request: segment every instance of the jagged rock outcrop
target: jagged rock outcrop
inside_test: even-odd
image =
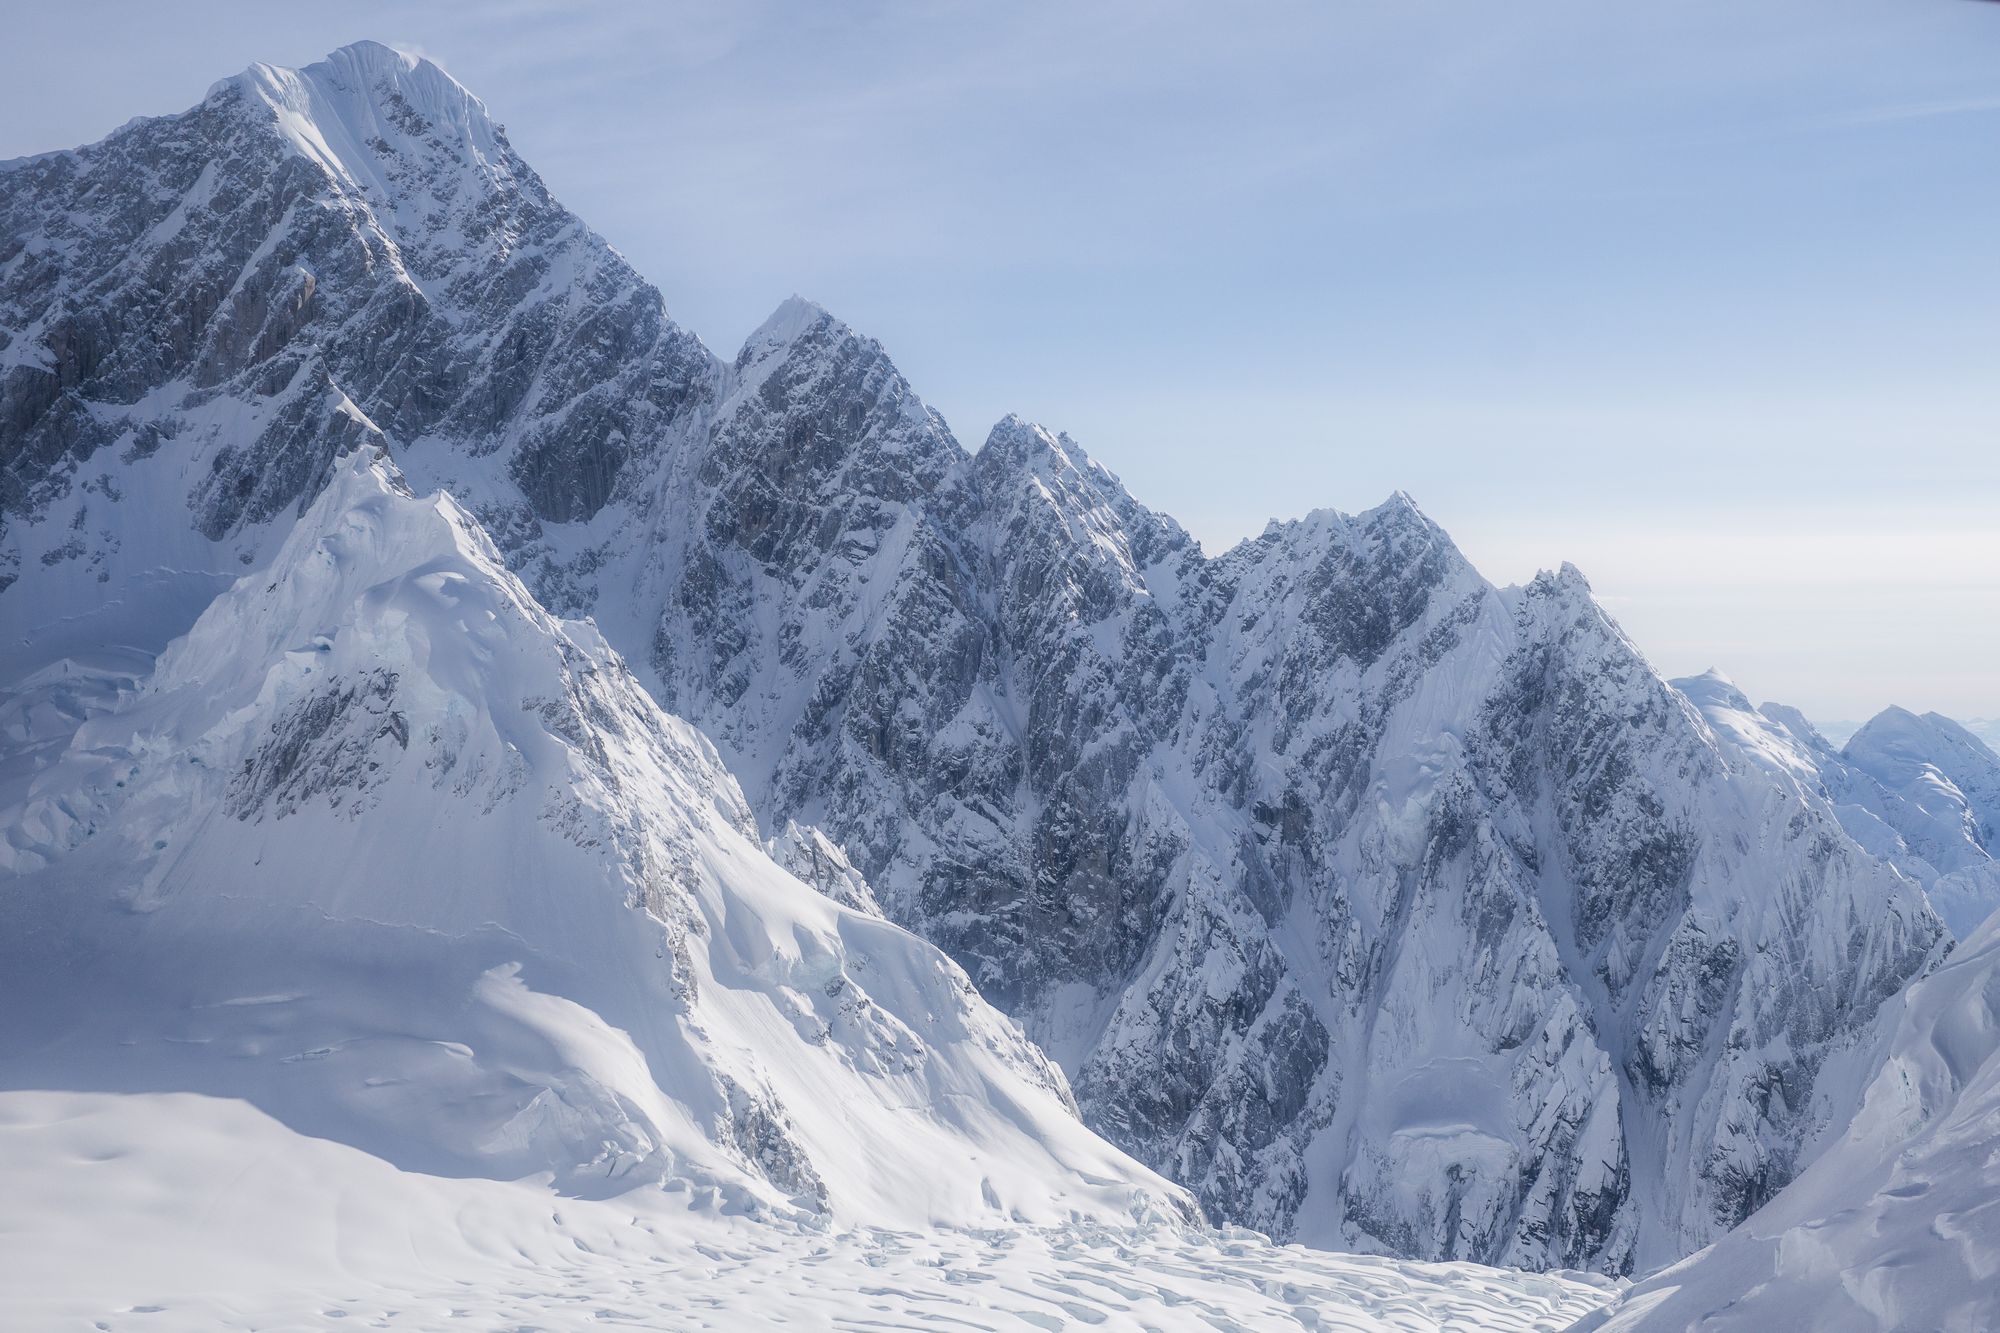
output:
[[[1940,929],[1920,894],[1784,781],[1738,758],[1605,617],[1575,570],[1495,589],[1404,496],[1355,517],[1320,511],[1212,558],[1068,439],[1011,417],[968,454],[872,341],[794,298],[725,363],[665,317],[660,297],[549,197],[471,97],[426,63],[363,44],[303,71],[252,70],[183,115],[134,124],[98,146],[0,169],[1,458],[12,586],[0,602],[28,630],[0,661],[11,681],[107,639],[155,649],[192,622],[226,576],[265,561],[342,447],[380,441],[418,485],[458,495],[538,599],[563,616],[589,614],[657,700],[712,736],[788,867],[851,906],[874,904],[944,947],[1064,1065],[1091,1124],[1192,1187],[1213,1215],[1295,1239],[1429,1256],[1620,1271],[1681,1255],[1734,1225],[1792,1176],[1852,1108],[1852,1085],[1820,1074],[1852,1056],[1878,1005],[1932,960]],[[335,735],[348,762],[398,744],[375,682],[356,679],[289,732]]]

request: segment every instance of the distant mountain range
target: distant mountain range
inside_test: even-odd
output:
[[[1838,750],[1796,709],[1768,702],[1756,710],[1725,676],[1714,672],[1674,683],[1701,709],[1716,733],[1776,775],[1799,782],[1811,797],[1831,805],[1844,828],[1858,843],[1925,887],[1933,906],[1956,937],[1969,937],[2000,903],[2000,758],[1969,730],[1938,714],[1917,715],[1890,707],[1860,729]]]
[[[2000,718],[1954,719],[1955,723],[1976,737],[1989,748],[2000,747]],[[1842,746],[1867,724],[1851,720],[1842,720],[1823,722],[1815,720],[1813,725],[1820,734],[1836,747]]]

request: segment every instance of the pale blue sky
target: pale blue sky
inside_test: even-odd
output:
[[[424,51],[481,94],[555,191],[662,287],[676,316],[726,355],[781,297],[798,290],[879,339],[970,446],[1007,410],[1069,430],[1147,502],[1176,514],[1213,549],[1316,505],[1358,509],[1405,488],[1499,581],[1572,559],[1663,671],[1722,666],[1749,691],[1832,717],[1867,715],[1890,701],[1970,716],[2000,712],[2000,4],[1950,0],[1688,0],[1643,6],[1588,0],[1277,4],[382,4],[208,4],[16,6],[0,61],[0,157],[95,139],[131,115],[179,109],[253,58],[298,65],[361,35]]]

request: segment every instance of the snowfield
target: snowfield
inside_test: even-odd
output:
[[[0,1092],[0,1323],[11,1329],[210,1330],[263,1329],[858,1329],[1463,1330],[1560,1330],[1612,1294],[1608,1280],[1331,1254],[1274,1245],[1253,1233],[1089,1225],[912,1231],[817,1228],[696,1211],[684,1198],[644,1189],[600,1201],[561,1197],[542,1183],[455,1179],[400,1170],[358,1150],[296,1133],[239,1101],[186,1094]]]

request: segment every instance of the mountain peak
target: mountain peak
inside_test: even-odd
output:
[[[1699,705],[1716,705],[1736,709],[1747,713],[1756,711],[1748,698],[1728,675],[1717,668],[1711,667],[1698,675],[1670,680],[1670,684]]]
[[[1569,561],[1563,561],[1555,571],[1540,569],[1527,586],[1544,594],[1557,591],[1577,593],[1587,597],[1592,596],[1591,586],[1582,571]]]
[[[1891,751],[1916,752],[1923,748],[1922,738],[1930,729],[1922,718],[1910,710],[1897,705],[1889,705],[1868,720],[1849,740],[1843,751],[1851,758],[1865,754],[1886,754]]]
[[[1798,708],[1773,701],[1766,701],[1758,706],[1757,710],[1814,752],[1826,756],[1837,756],[1838,751],[1804,712]]]
[[[740,378],[739,389],[754,390],[783,361],[790,350],[818,331],[830,331],[837,337],[852,331],[818,303],[795,294],[786,298],[745,340],[735,359],[734,366]]]
[[[812,330],[824,324],[846,327],[818,302],[793,294],[780,303],[768,317],[746,339],[743,350],[745,356],[753,355],[758,351],[791,345]]]
[[[295,69],[260,63],[210,88],[210,96],[232,89],[253,103],[262,103],[275,113],[280,130],[301,152],[344,177],[366,179],[372,175],[371,146],[436,136],[462,145],[480,160],[497,156],[502,136],[482,101],[430,59],[366,39],[339,48],[317,62]]]
[[[1015,413],[1009,413],[994,425],[979,453],[989,466],[1004,464],[1016,469],[1028,466],[1031,460],[1044,455],[1056,455],[1081,467],[1089,464],[1084,452],[1065,436],[1059,436],[1046,428]]]
[[[1398,489],[1368,513],[1398,511],[1421,515],[1423,510],[1406,490]]]

